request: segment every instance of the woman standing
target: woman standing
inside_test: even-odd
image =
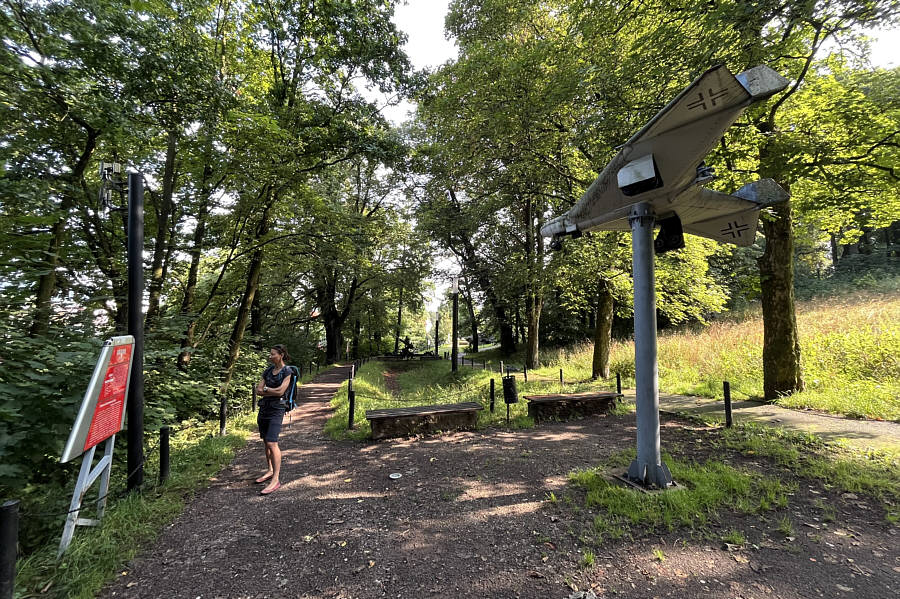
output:
[[[278,440],[285,412],[281,401],[291,381],[291,370],[285,363],[291,359],[285,347],[281,344],[272,346],[267,360],[272,364],[264,372],[256,388],[257,393],[261,396],[257,421],[260,435],[264,442],[268,468],[265,474],[256,479],[256,483],[270,482],[259,494],[267,495],[280,488],[280,479],[281,454],[278,444]]]

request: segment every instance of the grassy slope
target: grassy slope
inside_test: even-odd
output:
[[[806,391],[777,401],[785,407],[809,408],[857,417],[900,420],[900,300],[897,295],[859,294],[803,303],[798,306],[798,322]],[[734,398],[762,397],[762,342],[763,330],[761,317],[755,316],[739,322],[726,321],[716,322],[699,331],[664,334],[659,337],[660,389],[664,392],[722,398],[722,381],[730,380]],[[567,380],[583,380],[590,377],[592,345],[543,352],[542,363],[548,365],[536,372],[541,376],[557,376],[562,365]],[[611,370],[623,373],[625,386],[633,386],[633,343],[616,343],[612,348]],[[496,364],[500,356],[488,351],[484,356]],[[521,357],[513,357],[516,363],[521,364]]]

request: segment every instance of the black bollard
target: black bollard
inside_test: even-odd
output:
[[[564,383],[563,373],[563,369],[561,368],[560,367],[559,374],[560,385],[563,385]]]
[[[251,408],[253,413],[257,412],[256,411],[257,405],[257,396],[256,385],[252,386],[252,391]]]
[[[9,500],[0,505],[0,599],[12,599],[14,591],[18,537],[18,510],[19,500]]]
[[[723,382],[724,401],[725,409],[726,427],[728,428],[732,427],[733,422],[732,413],[732,409],[730,388],[730,384],[727,380]]]
[[[524,382],[528,382],[527,366],[523,365],[523,374]]]
[[[495,408],[495,379],[491,377],[490,382],[490,412],[494,414]]]
[[[353,429],[354,425],[355,399],[355,393],[353,389],[353,380],[351,379],[348,383],[348,400],[349,404],[348,417],[348,429]]]
[[[618,394],[621,394],[622,392],[621,375],[617,371],[616,376],[616,389]]]
[[[170,471],[170,427],[165,426],[160,429],[159,449],[160,453],[159,462],[159,483],[163,485],[169,477]]]

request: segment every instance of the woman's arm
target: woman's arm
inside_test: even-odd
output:
[[[279,387],[275,388],[269,388],[269,394],[277,396],[283,396],[287,390],[291,382],[293,373],[289,370],[284,379]]]
[[[292,377],[290,371],[285,377],[281,384],[277,387],[266,387],[264,391],[264,384],[262,380],[258,386],[258,392],[264,396],[279,397],[284,395],[289,386]]]
[[[265,383],[263,378],[261,378],[256,386],[256,392],[259,394],[266,394],[263,390]]]

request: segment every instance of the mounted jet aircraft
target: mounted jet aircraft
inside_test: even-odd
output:
[[[745,246],[753,244],[756,233],[759,211],[765,205],[787,199],[788,195],[770,178],[746,185],[732,195],[711,190],[700,186],[714,178],[712,169],[704,165],[703,158],[717,143],[746,107],[784,89],[789,81],[768,67],[761,64],[734,77],[724,65],[710,68],[684,90],[630,139],[626,142],[576,204],[566,213],[548,222],[540,231],[544,237],[554,236],[550,246],[559,249],[561,237],[596,230],[617,230],[630,231],[629,216],[633,206],[639,203],[649,203],[662,230],[655,244],[657,252],[683,247],[682,231],[724,242]]]
[[[713,178],[712,170],[704,166],[703,159],[746,107],[786,88],[788,81],[766,66],[757,66],[734,77],[723,65],[709,69],[685,89],[621,148],[577,203],[566,213],[548,222],[541,230],[542,236],[553,236],[551,248],[559,249],[562,236],[578,236],[591,230],[628,230],[632,231],[634,302],[635,376],[637,424],[637,456],[620,480],[641,488],[665,489],[676,485],[666,464],[661,460],[659,419],[654,254],[684,246],[683,231],[742,246],[754,243],[760,208],[789,197],[771,178],[751,183],[730,196],[700,186]],[[654,242],[651,234],[658,223],[661,231]]]

